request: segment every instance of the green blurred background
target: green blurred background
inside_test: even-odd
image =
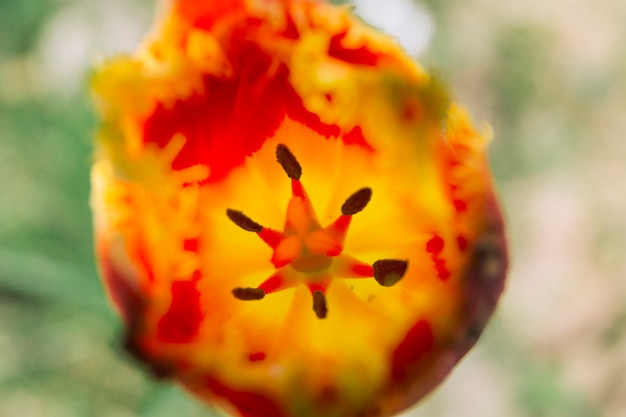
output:
[[[436,392],[406,416],[419,417],[618,417],[626,415],[626,146],[626,2],[619,0],[385,0],[358,0],[356,10],[374,24],[394,32],[412,54],[449,82],[458,100],[467,105],[478,120],[488,120],[497,132],[490,156],[509,222],[512,257],[508,288],[498,312],[480,342]],[[150,25],[155,4],[149,0],[112,0],[91,3],[83,0],[0,0],[0,207],[0,417],[188,417],[213,415],[172,385],[154,382],[119,349],[121,324],[106,302],[95,268],[88,201],[91,138],[97,123],[91,107],[87,82],[90,68],[100,59],[134,49]]]

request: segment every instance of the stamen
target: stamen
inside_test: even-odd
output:
[[[246,301],[257,300],[262,300],[265,296],[265,291],[262,289],[249,287],[245,288],[238,287],[232,290],[234,297],[240,300]]]
[[[301,166],[294,155],[291,152],[288,147],[283,144],[278,144],[276,150],[276,154],[277,160],[290,179],[299,180],[302,174],[302,170]]]
[[[278,271],[272,275],[260,284],[257,288],[263,290],[266,295],[283,290],[290,288],[299,284],[298,280],[299,276],[287,269],[282,270]]]
[[[374,277],[374,272],[373,267],[369,264],[361,261],[348,255],[341,255],[333,259],[333,271],[335,278],[369,278]]]
[[[369,202],[371,198],[372,192],[371,188],[367,187],[359,190],[352,194],[344,203],[341,208],[342,214],[346,216],[353,215],[361,211],[366,207]]]
[[[238,226],[244,230],[251,232],[259,233],[264,229],[261,225],[255,222],[240,211],[238,211],[231,209],[227,209],[226,213],[230,220]]]
[[[313,309],[316,315],[319,319],[323,319],[327,317],[328,310],[327,308],[326,297],[322,291],[317,290],[313,292]]]
[[[237,287],[231,291],[235,298],[246,301],[263,299],[268,295],[304,283],[312,294],[312,307],[317,319],[325,319],[328,314],[326,293],[329,285],[335,278],[367,278],[374,277],[378,284],[385,287],[393,286],[403,278],[408,268],[408,261],[393,259],[378,260],[371,265],[342,254],[344,241],[353,216],[363,210],[370,202],[372,195],[372,189],[368,187],[361,188],[348,197],[341,207],[342,215],[324,229],[320,226],[311,203],[300,180],[302,173],[302,167],[294,155],[286,145],[281,143],[276,146],[276,160],[291,180],[292,194],[288,207],[284,230],[280,232],[264,227],[247,216],[243,212],[231,209],[226,210],[227,217],[243,230],[256,233],[273,251],[271,262],[277,270],[257,287]]]
[[[402,279],[405,274],[408,267],[408,261],[398,260],[377,260],[372,266],[374,270],[374,277],[381,286],[388,287],[392,286]]]
[[[265,243],[273,249],[276,249],[282,239],[282,233],[272,229],[268,228],[263,228],[263,230],[257,234]]]

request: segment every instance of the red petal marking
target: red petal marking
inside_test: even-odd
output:
[[[248,357],[249,361],[252,362],[257,362],[265,360],[266,356],[267,355],[263,352],[254,352],[256,353],[251,353]]]
[[[172,163],[172,169],[181,170],[197,164],[208,165],[211,173],[208,182],[219,182],[234,168],[242,164],[246,157],[260,149],[266,139],[272,136],[286,115],[292,119],[305,125],[326,138],[339,137],[341,133],[339,126],[323,123],[318,115],[305,109],[302,99],[288,81],[289,71],[283,63],[275,71],[275,58],[261,50],[260,46],[244,39],[250,35],[244,28],[234,34],[228,49],[230,60],[236,74],[230,79],[221,79],[207,75],[204,80],[204,93],[171,103],[157,103],[153,112],[146,120],[144,126],[144,142],[155,143],[162,149],[177,132],[187,137],[187,142]],[[180,8],[185,15],[196,16],[198,24],[210,26],[221,14],[241,8],[240,0],[229,0],[222,6],[214,6],[207,12],[205,2],[199,7],[191,0],[182,1]],[[372,149],[356,128],[343,137],[348,143]],[[345,58],[350,58],[356,52],[361,61],[367,62],[372,60],[360,58],[369,56],[363,48],[356,50],[340,49],[336,46],[333,50]],[[248,20],[247,26],[259,25]]]
[[[443,250],[445,243],[443,239],[436,234],[426,243],[426,251],[431,254],[431,258],[434,264],[437,275],[441,280],[445,281],[450,277],[450,273],[447,268],[445,260],[440,258],[439,256]]]
[[[272,136],[284,118],[284,103],[282,91],[286,88],[287,71],[280,71],[270,80],[267,73],[272,61],[269,56],[256,47],[249,46],[242,49],[239,63],[242,69],[233,79],[219,79],[207,76],[204,81],[205,94],[196,94],[185,100],[179,100],[167,106],[160,102],[144,124],[144,141],[157,143],[159,147],[164,147],[175,133],[181,133],[187,138],[187,142],[172,163],[172,169],[181,170],[200,163],[209,166],[211,174],[209,182],[220,181],[234,168],[242,164],[246,157],[259,149],[267,138]]]
[[[354,145],[362,147],[369,151],[374,152],[374,148],[368,143],[363,134],[362,130],[360,126],[355,126],[352,130],[347,133],[343,134],[343,140],[346,145]]]
[[[393,352],[391,370],[391,376],[394,381],[401,381],[408,377],[411,372],[411,368],[418,363],[422,357],[433,349],[435,340],[430,324],[426,321],[422,320],[411,327],[404,338]]]
[[[179,0],[177,3],[177,11],[182,17],[190,21],[195,26],[199,28],[208,30],[219,20],[228,14],[239,10],[243,10],[244,5],[242,0],[226,0],[203,2],[195,0]]]
[[[441,253],[444,247],[444,243],[443,239],[439,236],[435,234],[434,237],[429,240],[426,244],[426,251],[432,255],[436,256],[437,255]]]
[[[282,32],[282,36],[288,39],[295,40],[299,39],[300,35],[300,34],[293,19],[291,15],[288,14],[286,17],[286,27],[284,31]]]
[[[465,237],[461,235],[457,236],[457,244],[460,251],[465,251],[468,245]]]
[[[154,272],[153,272],[151,264],[145,249],[140,249],[137,255],[139,263],[143,270],[146,275],[146,277],[150,283],[154,282],[155,278]]]
[[[415,98],[411,98],[406,101],[404,105],[403,115],[404,119],[408,122],[413,122],[417,120],[422,116],[423,112],[422,105],[419,100]]]
[[[337,137],[339,136],[341,132],[339,126],[335,124],[330,125],[322,122],[320,118],[317,114],[307,111],[303,103],[302,99],[291,85],[286,85],[284,90],[282,92],[287,115],[292,119],[305,125],[326,138]]]
[[[458,199],[457,199],[453,201],[453,204],[457,212],[461,213],[467,210],[467,204],[465,201]]]
[[[345,48],[342,44],[342,40],[346,37],[347,33],[343,32],[332,37],[330,43],[328,51],[328,55],[332,57],[346,62],[352,64],[360,65],[375,66],[378,62],[379,55],[376,54],[369,50],[364,46],[354,49]]]
[[[272,229],[268,228],[264,228],[258,235],[265,243],[273,249],[276,249],[282,238],[282,233]]]
[[[196,287],[197,278],[192,281],[176,281],[171,284],[172,300],[169,308],[165,315],[159,320],[157,328],[157,337],[164,342],[173,343],[186,343],[192,341],[199,331],[200,325],[204,315],[201,308],[200,299],[200,293]]]
[[[447,268],[445,260],[437,258],[438,257],[433,257],[433,259],[437,273],[437,275],[440,279],[444,281],[448,279],[450,277],[450,273]]]
[[[142,304],[142,299],[137,290],[129,282],[137,277],[126,277],[115,265],[108,253],[108,249],[104,245],[100,245],[99,256],[101,260],[102,275],[106,283],[106,287],[113,303],[117,307],[129,328],[133,328],[138,317]]]
[[[219,381],[213,378],[207,378],[206,385],[214,394],[227,400],[239,411],[243,417],[284,417],[284,414],[277,404],[265,396],[256,392],[249,392],[236,390],[226,386]]]
[[[197,238],[194,238],[190,239],[185,239],[183,242],[183,249],[186,251],[193,252],[197,252],[199,247],[199,239]]]

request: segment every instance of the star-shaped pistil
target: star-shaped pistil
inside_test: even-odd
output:
[[[310,200],[301,182],[302,169],[296,158],[284,144],[279,144],[276,149],[276,159],[291,180],[292,196],[288,205],[285,225],[282,232],[267,228],[255,222],[240,211],[228,209],[226,213],[230,220],[244,230],[256,233],[273,251],[271,261],[277,271],[255,288],[236,288],[232,291],[235,298],[246,301],[263,299],[265,295],[302,284],[308,286],[313,298],[313,309],[317,317],[321,319],[326,317],[328,312],[326,293],[332,279],[373,277],[381,286],[388,287],[394,285],[404,277],[409,264],[406,260],[387,259],[379,260],[370,265],[342,253],[345,239],[353,216],[363,210],[368,204],[372,195],[371,188],[362,188],[347,198],[341,208],[342,214],[333,222],[324,228],[320,225]]]

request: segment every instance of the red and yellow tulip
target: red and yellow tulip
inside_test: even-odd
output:
[[[136,54],[107,62],[94,74],[93,87],[102,121],[92,173],[96,244],[103,279],[112,299],[127,324],[129,348],[159,375],[173,377],[197,396],[236,415],[251,417],[386,417],[413,404],[437,385],[475,342],[494,309],[504,281],[506,254],[501,218],[495,199],[485,154],[490,137],[489,128],[476,129],[466,111],[449,100],[442,85],[406,55],[397,43],[351,16],[350,9],[310,0],[181,0],[170,2],[161,20]]]

